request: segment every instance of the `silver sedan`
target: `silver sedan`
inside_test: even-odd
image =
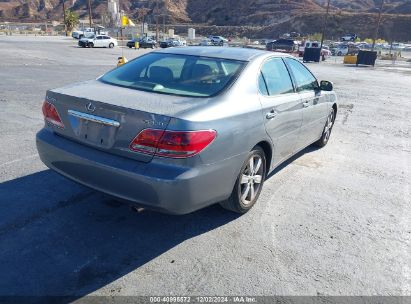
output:
[[[43,107],[45,127],[37,133],[37,148],[42,161],[50,168],[79,183],[140,206],[177,214],[188,213],[218,202],[225,208],[240,213],[247,212],[257,201],[268,173],[297,152],[314,143],[321,147],[328,143],[337,112],[337,105],[332,83],[325,81],[319,82],[306,66],[293,57],[283,54],[248,49],[232,48],[186,47],[153,51],[111,71],[95,80],[78,83],[47,91]]]

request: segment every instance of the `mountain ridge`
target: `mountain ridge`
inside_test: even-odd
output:
[[[272,35],[276,34],[287,26],[292,30],[312,33],[321,31],[323,17],[327,0],[306,0],[302,1],[292,0],[159,0],[155,1],[139,0],[121,0],[121,9],[134,20],[140,20],[139,9],[144,8],[148,11],[147,20],[151,23],[155,23],[155,16],[160,14],[167,15],[166,24],[188,24],[205,27],[215,25],[223,27],[231,26],[237,27],[240,32],[242,27],[255,27],[258,34],[258,27],[265,30],[270,29]],[[331,7],[330,20],[335,26],[329,30],[331,35],[338,35],[344,32],[359,32],[368,37],[372,35],[372,27],[376,25],[372,17],[379,9],[380,0],[331,0]],[[47,20],[62,20],[62,0],[0,0],[0,21],[14,21],[37,22]],[[387,38],[399,37],[404,40],[411,40],[411,0],[385,0],[383,13],[382,32]],[[79,13],[81,18],[88,19],[87,0],[65,0],[66,6]],[[97,20],[107,11],[107,1],[101,0],[92,0],[93,18]],[[341,27],[335,20],[343,22]]]

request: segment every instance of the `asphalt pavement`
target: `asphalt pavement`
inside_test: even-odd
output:
[[[41,107],[46,90],[74,82],[94,78],[113,68],[122,52],[129,60],[147,51],[121,48],[107,49],[81,49],[71,38],[51,37],[0,36],[0,295],[70,295],[79,298],[88,295],[293,295],[411,295],[411,198],[410,194],[411,174],[411,109],[410,100],[411,64],[378,63],[376,67],[343,66],[339,57],[320,64],[308,64],[318,78],[333,81],[340,102],[337,119],[329,144],[323,149],[307,148],[275,171],[266,182],[258,203],[249,213],[239,216],[226,211],[216,205],[185,216],[166,215],[146,210],[137,212],[107,196],[72,182],[46,168],[39,159],[35,145],[35,134],[43,125]]]

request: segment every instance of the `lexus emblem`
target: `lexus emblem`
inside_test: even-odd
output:
[[[96,108],[91,102],[90,102],[86,104],[86,109],[91,112],[94,112]]]

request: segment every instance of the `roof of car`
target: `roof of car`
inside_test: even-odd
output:
[[[157,50],[153,52],[160,53],[164,53],[184,55],[194,56],[198,56],[229,59],[245,61],[249,61],[257,57],[261,56],[265,56],[269,54],[274,54],[280,57],[289,57],[289,54],[279,53],[275,53],[262,50],[248,48],[230,47],[221,47],[199,46],[193,46],[189,47],[177,47]]]

